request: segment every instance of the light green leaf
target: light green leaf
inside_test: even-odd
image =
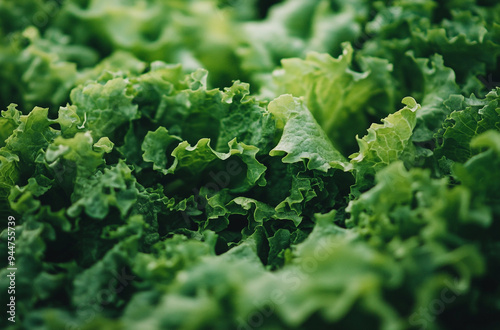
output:
[[[407,97],[402,100],[405,107],[382,120],[383,124],[372,124],[368,130],[368,134],[361,139],[356,137],[359,147],[359,152],[351,155],[351,163],[356,173],[356,189],[362,189],[369,186],[376,172],[395,161],[402,159],[403,155],[411,161],[413,156],[412,151],[414,147],[411,141],[412,134],[416,124],[416,113],[420,110],[420,106],[412,97]]]
[[[167,173],[166,167],[167,165],[167,150],[170,145],[178,143],[182,141],[179,137],[173,136],[168,133],[168,130],[161,126],[155,131],[147,133],[142,144],[143,157],[144,161],[153,163],[153,169],[161,171],[165,174]]]
[[[318,124],[302,100],[295,98],[290,95],[283,95],[270,103],[268,107],[269,112],[273,114],[277,121],[278,128],[282,129],[283,133],[277,146],[272,149],[269,154],[272,156],[286,156],[281,160],[285,163],[293,163],[300,162],[307,160],[307,168],[311,170],[319,170],[326,172],[331,168],[336,168],[343,169],[347,166],[344,158],[333,146],[323,130]]]

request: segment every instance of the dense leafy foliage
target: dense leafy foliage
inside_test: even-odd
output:
[[[2,256],[0,260],[0,298],[7,302],[7,216],[16,216],[16,324],[2,318],[0,326],[15,329],[400,329],[496,329],[500,327],[500,232],[500,91],[495,80],[500,74],[500,5],[493,1],[369,1],[365,0],[199,1],[0,0],[0,191]]]

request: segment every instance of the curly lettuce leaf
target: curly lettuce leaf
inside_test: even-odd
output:
[[[379,170],[392,163],[401,159],[405,160],[412,161],[414,157],[414,146],[411,139],[417,120],[417,113],[421,107],[412,97],[407,97],[402,100],[405,107],[382,120],[383,124],[372,124],[367,133],[362,139],[356,137],[359,147],[359,152],[351,155],[351,163],[356,174],[356,185],[353,191],[355,193],[370,186],[374,176]]]
[[[447,158],[453,161],[460,162],[464,162],[472,156],[473,152],[470,147],[471,140],[476,136],[488,130],[500,130],[500,120],[499,93],[500,89],[493,90],[483,99],[478,99],[473,96],[467,99],[458,95],[449,97],[445,104],[452,112],[443,124],[442,128],[436,135],[439,143],[435,152],[438,158],[445,156]]]
[[[463,185],[469,188],[476,198],[491,206],[496,214],[499,214],[499,206],[500,196],[498,187],[500,172],[497,170],[499,162],[500,151],[499,147],[500,137],[500,132],[497,130],[489,130],[485,132],[473,137],[470,143],[471,149],[479,153],[470,158],[463,164],[455,163],[452,169],[455,176]]]
[[[327,54],[309,53],[305,59],[293,58],[282,60],[282,69],[274,72],[275,83],[277,87],[277,94],[289,93],[296,97],[304,97],[305,103],[335,147],[344,154],[350,154],[355,147],[352,142],[355,135],[360,134],[368,127],[370,117],[382,117],[389,114],[393,100],[393,85],[391,76],[392,64],[382,59],[365,57],[359,58],[360,72],[352,70],[354,51],[350,44],[343,44],[343,54],[338,58],[334,58]]]
[[[127,93],[127,81],[122,78],[116,78],[108,81],[104,84],[93,82],[77,87],[71,91],[71,103],[77,107],[77,115],[84,120],[82,125],[93,134],[94,138],[108,137],[112,137],[114,132],[123,124],[137,118],[138,114],[137,105],[132,103],[133,96]]]
[[[279,142],[270,152],[271,156],[286,156],[281,160],[285,163],[291,163],[300,162],[307,159],[307,168],[311,170],[320,170],[326,172],[331,168],[345,168],[345,163],[344,158],[333,146],[323,130],[314,118],[302,100],[295,98],[290,95],[282,95],[269,104],[268,109],[276,118],[278,127],[282,129],[283,133]]]
[[[432,141],[433,137],[446,117],[450,113],[449,108],[444,105],[444,102],[449,95],[458,94],[460,90],[458,86],[455,82],[455,72],[450,68],[444,66],[443,58],[439,55],[433,55],[430,59],[420,58],[416,58],[410,53],[409,55],[418,67],[423,78],[421,82],[422,90],[421,109],[417,113],[417,121],[412,141],[419,142]]]
[[[175,136],[170,135],[164,127],[160,126],[157,130],[148,132],[145,137],[143,142],[141,148],[143,152],[143,158],[145,162],[153,163],[153,169],[158,170],[165,169],[167,165],[167,148],[173,144],[177,144],[182,140]]]

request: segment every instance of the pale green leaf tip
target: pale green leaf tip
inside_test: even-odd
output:
[[[400,101],[407,106],[411,111],[415,112],[420,106],[413,97],[409,96],[402,99],[404,100]]]
[[[112,150],[114,146],[114,142],[110,141],[108,137],[102,137],[94,144],[94,148],[99,151],[102,151],[106,153],[110,153]]]

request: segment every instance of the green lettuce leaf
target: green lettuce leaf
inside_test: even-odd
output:
[[[305,103],[334,145],[338,150],[347,155],[354,151],[355,146],[352,141],[356,134],[361,134],[369,125],[369,117],[380,118],[390,113],[393,101],[393,87],[391,75],[392,65],[382,59],[365,57],[358,60],[361,72],[353,71],[353,58],[354,52],[351,44],[343,44],[343,54],[336,59],[327,54],[309,53],[304,60],[298,58],[284,59],[282,63],[283,69],[274,72],[277,89],[276,94],[289,93],[296,97],[304,97]]]
[[[491,129],[499,131],[500,127],[499,89],[492,90],[484,99],[478,99],[473,96],[466,98],[459,96],[452,96],[444,103],[452,112],[443,124],[443,128],[436,135],[439,143],[435,152],[437,157],[445,157],[453,161],[460,162],[464,162],[472,156],[473,152],[470,147],[470,143],[473,138],[481,133]]]
[[[392,163],[401,159],[411,162],[415,157],[414,146],[411,139],[416,123],[417,113],[421,107],[413,98],[408,97],[401,100],[405,107],[382,120],[383,124],[372,124],[367,133],[362,139],[356,137],[359,147],[359,152],[355,153],[350,156],[352,165],[356,175],[356,186],[351,188],[355,194],[364,189],[370,186],[374,176],[379,170]]]
[[[283,163],[291,163],[300,162],[307,159],[307,168],[311,170],[320,170],[325,172],[332,168],[344,168],[346,165],[344,158],[333,146],[325,133],[314,118],[311,113],[301,100],[288,95],[283,95],[278,98],[269,104],[268,109],[276,118],[278,127],[282,129],[283,133],[279,142],[270,152],[270,156],[281,156],[286,155],[283,159]]]

